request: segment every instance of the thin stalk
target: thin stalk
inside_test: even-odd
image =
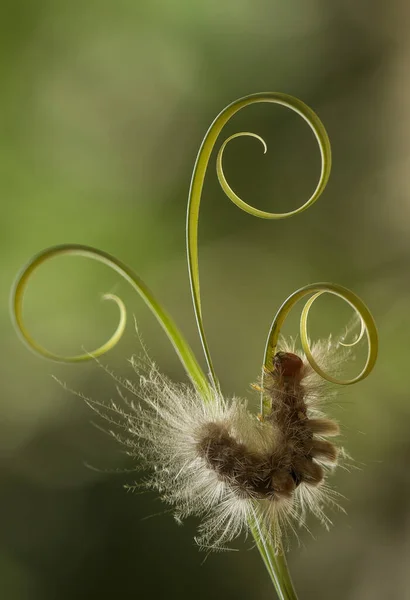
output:
[[[297,600],[297,595],[292,582],[289,571],[285,555],[282,548],[276,551],[268,540],[268,536],[265,535],[261,524],[255,511],[249,521],[249,525],[257,547],[260,553],[273,584],[276,590],[279,600]]]

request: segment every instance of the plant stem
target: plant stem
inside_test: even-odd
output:
[[[290,575],[285,555],[282,548],[276,551],[263,532],[261,524],[255,512],[250,522],[250,528],[256,544],[272,581],[276,590],[279,600],[298,600]]]

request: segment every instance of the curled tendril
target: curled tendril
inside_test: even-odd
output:
[[[116,302],[120,310],[120,317],[118,325],[114,333],[109,340],[92,352],[73,356],[62,356],[51,352],[35,341],[26,328],[23,318],[23,304],[24,294],[29,280],[35,270],[45,262],[55,257],[63,255],[78,255],[90,258],[103,263],[117,272],[136,290],[151,310],[168,336],[186,371],[194,384],[204,397],[209,396],[209,384],[192,351],[172,319],[138,275],[124,263],[107,253],[85,245],[68,244],[47,248],[32,258],[17,277],[11,296],[11,310],[16,328],[25,344],[40,355],[52,360],[64,362],[82,362],[100,356],[115,346],[121,337],[125,328],[126,320],[126,309],[121,299],[111,294],[106,294],[105,298]]]
[[[308,106],[298,99],[290,95],[279,93],[259,93],[242,98],[234,102],[224,109],[216,118],[210,127],[203,141],[198,154],[192,177],[188,203],[187,218],[187,255],[189,276],[196,320],[211,379],[216,386],[217,380],[204,330],[200,296],[198,253],[198,225],[201,196],[205,177],[209,160],[217,139],[224,126],[239,110],[256,103],[272,103],[284,106],[299,114],[308,124],[316,137],[321,157],[321,171],[317,186],[310,198],[300,207],[292,211],[284,213],[273,213],[260,210],[244,202],[230,187],[224,175],[222,164],[223,155],[226,145],[232,140],[241,136],[248,136],[253,137],[260,141],[266,154],[267,148],[266,143],[259,135],[248,132],[243,132],[232,135],[223,143],[218,153],[216,166],[218,178],[222,188],[228,198],[244,211],[254,216],[266,219],[281,219],[293,216],[305,210],[317,200],[325,188],[330,174],[331,166],[331,149],[327,133],[322,123],[318,117]]]
[[[273,320],[266,343],[264,358],[264,370],[273,368],[271,362],[275,353],[281,329],[286,318],[295,304],[304,297],[314,294],[306,303],[301,313],[300,326],[301,343],[307,359],[314,370],[324,379],[332,383],[343,385],[349,385],[359,382],[368,376],[375,364],[378,352],[378,335],[376,325],[369,309],[361,299],[349,289],[333,283],[319,283],[308,285],[296,291],[288,297],[279,309]],[[311,351],[307,327],[309,311],[317,298],[324,293],[330,293],[341,298],[351,306],[361,319],[361,331],[357,340],[351,344],[342,344],[348,347],[357,344],[366,332],[368,344],[368,352],[366,362],[361,372],[355,377],[351,379],[338,379],[322,370],[315,360]],[[261,411],[263,416],[268,407],[264,402],[263,395],[261,395]]]

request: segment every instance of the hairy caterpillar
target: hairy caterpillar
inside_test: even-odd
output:
[[[121,426],[127,433],[114,436],[125,445],[129,454],[150,473],[143,485],[160,493],[162,499],[173,506],[178,521],[192,514],[204,517],[196,540],[201,547],[221,548],[248,528],[249,519],[255,512],[265,525],[265,533],[275,546],[280,543],[284,522],[304,524],[306,508],[314,512],[325,524],[329,522],[323,511],[323,503],[334,502],[335,493],[326,485],[326,473],[336,465],[339,450],[325,438],[339,434],[339,426],[320,411],[320,404],[330,398],[334,391],[314,371],[303,354],[295,354],[294,348],[285,348],[273,358],[273,369],[264,373],[263,392],[270,399],[271,412],[262,420],[249,411],[245,400],[235,398],[227,400],[214,388],[212,402],[205,403],[190,385],[175,384],[162,375],[153,363],[135,359],[131,361],[140,378],[138,386],[128,381],[123,385],[141,401],[135,404],[122,395],[127,404],[127,410],[120,409],[117,404],[109,406],[121,417]],[[340,362],[340,347],[331,340],[317,343],[313,346],[314,356],[335,368]],[[89,400],[90,405],[107,418],[99,403]]]

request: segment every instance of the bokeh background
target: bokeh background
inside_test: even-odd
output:
[[[291,571],[301,599],[409,599],[410,524],[409,357],[410,163],[409,4],[404,0],[355,2],[351,0],[234,0],[198,2],[185,0],[94,1],[0,0],[0,166],[1,228],[0,591],[3,600],[42,600],[113,597],[263,599],[275,596],[260,558],[249,541],[233,544],[241,551],[205,556],[194,547],[195,520],[178,527],[154,494],[127,494],[122,486],[138,478],[122,448],[92,424],[96,418],[80,399],[63,390],[51,374],[83,393],[106,402],[117,394],[112,381],[94,362],[75,366],[50,363],[25,350],[12,328],[8,311],[8,294],[17,271],[35,252],[50,245],[71,241],[101,247],[134,267],[165,303],[200,357],[189,291],[184,246],[185,207],[192,168],[203,135],[216,114],[233,99],[256,91],[277,90],[298,96],[315,109],[329,130],[335,166],[327,190],[315,206],[295,219],[266,223],[240,212],[222,195],[212,165],[205,184],[200,227],[200,264],[205,322],[216,367],[226,393],[246,396],[256,411],[258,399],[248,386],[258,376],[267,330],[278,305],[296,288],[314,281],[333,280],[354,289],[371,306],[380,330],[380,358],[371,378],[342,392],[330,413],[343,423],[343,444],[357,462],[351,471],[339,470],[332,480],[348,513],[333,513],[334,526],[329,533],[313,520],[289,555]],[[25,315],[32,334],[54,351],[70,354],[103,342],[115,326],[116,306],[98,301],[104,291],[120,294],[135,317],[151,354],[167,374],[178,380],[186,377],[167,339],[139,298],[107,268],[82,258],[60,258],[44,266],[35,276],[26,296]],[[311,130],[296,116],[279,106],[261,105],[244,110],[227,126],[226,135],[243,129],[263,134],[270,148],[266,157],[253,139],[236,140],[227,150],[225,162],[227,178],[244,199],[260,208],[281,211],[296,207],[310,195],[318,176],[319,156]],[[340,331],[351,314],[341,302],[323,297],[313,310],[310,332],[313,338]],[[131,376],[128,358],[140,349],[131,318],[125,337],[102,361],[119,374]],[[287,333],[297,333],[297,310],[287,325]]]

